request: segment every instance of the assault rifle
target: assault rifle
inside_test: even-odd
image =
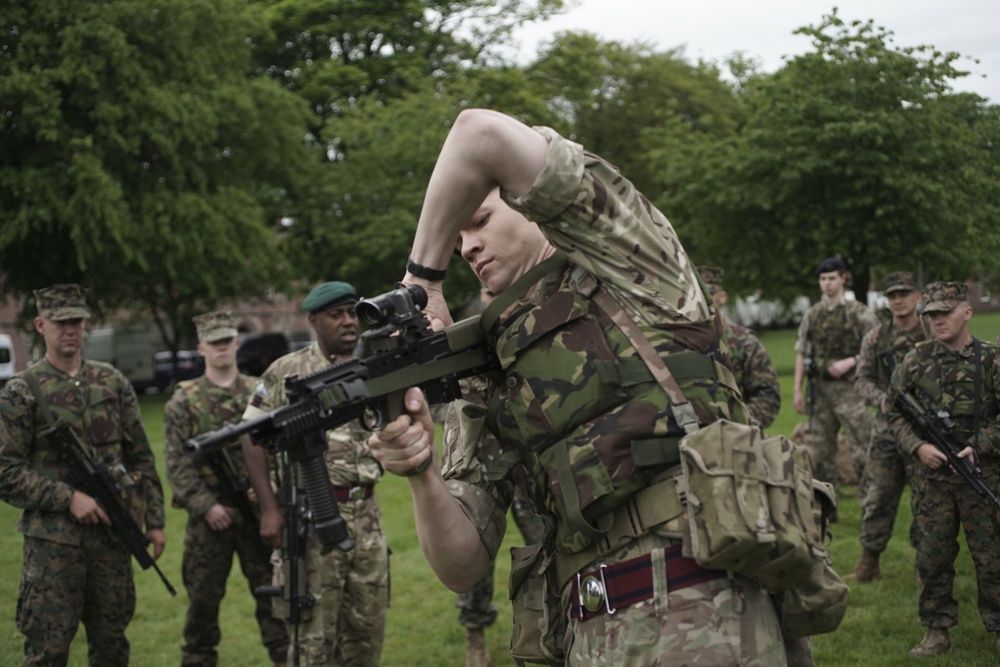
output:
[[[228,449],[221,449],[205,454],[206,460],[216,477],[223,504],[234,507],[242,519],[239,528],[249,535],[264,564],[269,566],[271,549],[266,546],[261,539],[258,528],[259,521],[247,494],[246,486],[242,481]]]
[[[143,569],[154,568],[171,596],[176,596],[176,590],[155,563],[147,548],[150,542],[121,501],[118,487],[105,467],[96,464],[88,454],[75,432],[62,419],[40,433],[40,437],[45,439],[56,448],[58,456],[68,465],[70,482],[96,500],[110,519],[112,529],[124,543]]]
[[[803,366],[807,384],[806,389],[806,413],[809,418],[811,428],[811,419],[814,413],[815,405],[815,386],[817,373],[815,367],[814,361],[810,354],[803,357]]]
[[[1000,508],[1000,500],[990,490],[982,480],[982,472],[973,457],[963,458],[958,456],[959,452],[972,445],[956,432],[954,423],[948,413],[932,402],[928,402],[928,410],[924,412],[913,396],[906,392],[900,392],[896,398],[896,405],[919,437],[932,445],[945,455],[951,467],[981,496],[985,496]]]
[[[347,536],[336,525],[340,519],[322,457],[326,442],[304,445],[306,435],[324,432],[356,420],[369,429],[381,428],[403,413],[403,396],[409,387],[420,387],[430,405],[449,402],[462,396],[458,380],[500,369],[498,361],[479,327],[479,317],[469,318],[439,331],[432,331],[422,310],[426,305],[426,293],[418,286],[400,286],[390,292],[357,302],[356,311],[359,319],[370,328],[361,336],[367,350],[363,358],[351,359],[305,377],[290,376],[284,380],[290,403],[258,418],[199,435],[186,443],[188,451],[209,452],[243,435],[274,453],[288,450],[291,460],[299,463],[317,536],[328,552]]]

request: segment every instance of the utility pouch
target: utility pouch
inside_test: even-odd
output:
[[[808,576],[795,587],[784,592],[780,597],[779,609],[783,636],[790,638],[802,637],[833,632],[838,628],[846,612],[850,594],[849,586],[839,577],[826,560],[817,560]]]
[[[545,549],[547,540],[527,546],[511,548],[511,567],[509,583],[509,592],[513,615],[513,625],[511,639],[511,656],[517,665],[528,663],[551,665],[564,665],[564,640],[567,627],[567,616],[562,610],[559,592],[554,549]]]

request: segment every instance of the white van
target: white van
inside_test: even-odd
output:
[[[15,359],[13,341],[10,335],[4,334],[0,334],[0,387],[10,378],[15,374]]]

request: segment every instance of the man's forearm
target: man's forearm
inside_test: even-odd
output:
[[[256,496],[261,512],[277,510],[278,506],[277,500],[272,488],[269,469],[267,452],[264,448],[254,445],[247,435],[241,441],[243,455],[249,480]]]

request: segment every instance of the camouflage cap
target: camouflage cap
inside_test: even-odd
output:
[[[912,273],[908,272],[890,272],[883,280],[883,292],[886,294],[902,291],[917,291],[918,287]]]
[[[35,302],[40,317],[54,321],[59,321],[91,317],[90,313],[86,306],[86,300],[87,290],[76,284],[57,284],[49,287],[34,291]]]
[[[318,285],[312,289],[303,302],[302,308],[312,314],[333,306],[356,302],[357,296],[355,289],[349,283],[338,281],[332,281]]]
[[[709,266],[699,266],[697,270],[702,278],[709,290],[710,294],[714,294],[720,291],[724,290],[723,283],[724,271],[721,267]]]
[[[239,334],[235,324],[235,314],[229,311],[217,311],[199,315],[192,318],[197,330],[199,342],[211,343],[230,338],[234,338]]]
[[[963,302],[967,301],[967,287],[964,282],[938,281],[926,285],[923,295],[924,306],[923,313],[948,312]]]

